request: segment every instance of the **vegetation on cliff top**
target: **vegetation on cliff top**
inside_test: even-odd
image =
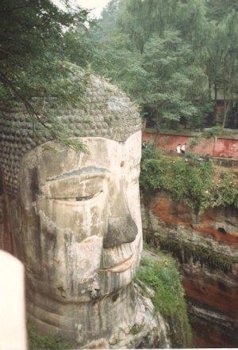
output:
[[[219,270],[228,273],[232,271],[232,266],[238,262],[237,256],[229,254],[221,250],[217,249],[217,250],[208,245],[204,245],[203,243],[186,241],[185,239],[179,239],[175,236],[170,236],[161,232],[160,231],[159,235],[159,244],[160,248],[173,254],[180,262],[184,263],[188,263],[192,259],[194,263],[198,262],[203,265],[207,266],[210,270]]]
[[[160,151],[156,150],[153,145],[148,145],[143,151],[141,166],[140,184],[142,189],[148,192],[158,190],[164,191],[168,193],[174,201],[178,202],[183,201],[194,210],[195,214],[200,214],[210,207],[222,207],[233,206],[238,209],[238,189],[235,181],[235,177],[230,173],[226,173],[222,172],[218,175],[215,171],[214,166],[211,160],[202,160],[198,157],[192,155],[186,159],[178,157],[171,157],[163,155]]]
[[[191,329],[188,321],[186,305],[184,298],[184,291],[181,282],[181,278],[175,264],[175,260],[169,256],[157,251],[156,254],[156,259],[144,258],[142,260],[141,265],[137,274],[137,279],[154,290],[154,296],[152,300],[156,310],[160,312],[161,314],[169,324],[171,338],[173,347],[187,347],[191,346]]]

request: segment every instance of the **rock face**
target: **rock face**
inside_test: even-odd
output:
[[[83,154],[51,143],[40,146],[30,152],[23,160],[21,177],[26,180],[22,185],[15,211],[17,217],[17,208],[21,207],[20,234],[16,236],[19,220],[12,223],[18,253],[27,265],[28,299],[29,314],[44,332],[60,333],[67,337],[76,339],[77,344],[82,345],[99,337],[108,340],[114,333],[114,329],[128,326],[134,323],[135,298],[131,282],[139,262],[141,247],[141,229],[138,182],[140,155],[140,132],[134,134],[123,144],[102,138],[83,138],[89,152]],[[125,218],[127,223],[128,232],[124,229]]]
[[[141,296],[132,282],[140,257],[142,239],[138,181],[140,156],[140,131],[128,138],[124,144],[102,138],[83,138],[84,143],[87,147],[88,153],[83,154],[51,142],[38,147],[27,154],[22,161],[20,176],[24,181],[21,186],[19,196],[15,199],[7,198],[7,207],[11,209],[10,230],[13,234],[15,252],[24,262],[26,267],[28,316],[42,333],[60,335],[67,339],[73,339],[77,346],[97,347],[101,344],[105,347],[167,347],[168,342],[162,318],[155,314],[150,300]]]
[[[135,347],[139,346],[152,347],[165,346],[159,320],[146,300],[141,298],[136,290],[132,281],[139,263],[142,246],[142,233],[140,207],[139,185],[138,181],[140,169],[141,143],[140,120],[136,108],[126,96],[116,88],[96,77],[91,76],[85,91],[85,107],[76,109],[56,110],[62,123],[69,126],[70,134],[74,141],[83,142],[87,152],[81,152],[58,144],[44,131],[38,139],[34,138],[34,128],[27,115],[18,114],[0,117],[1,127],[0,142],[2,150],[0,157],[0,168],[3,178],[1,201],[4,218],[0,224],[1,244],[7,247],[24,262],[26,273],[27,310],[28,316],[41,333],[59,336],[72,340],[79,347]]]
[[[238,284],[238,220],[237,209],[227,208],[210,209],[203,215],[197,218],[186,205],[173,203],[167,195],[162,193],[157,193],[149,198],[144,197],[143,222],[143,228],[147,241],[170,251],[180,260],[184,286],[188,300],[194,336],[194,345],[200,347],[236,347],[238,340],[237,336],[238,326],[238,304],[237,300]]]

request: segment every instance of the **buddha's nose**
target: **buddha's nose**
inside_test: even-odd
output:
[[[136,224],[132,218],[127,204],[124,196],[118,196],[115,203],[111,209],[111,214],[109,218],[108,225],[108,229],[103,241],[103,248],[112,248],[120,245],[124,243],[129,243],[134,241],[136,237],[138,230]]]

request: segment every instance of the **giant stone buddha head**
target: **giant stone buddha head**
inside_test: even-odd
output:
[[[9,229],[14,245],[14,253],[23,260],[26,268],[28,314],[41,331],[73,337],[81,345],[100,338],[108,339],[116,326],[133,322],[134,295],[131,286],[133,276],[138,265],[142,241],[138,180],[141,149],[140,119],[135,107],[123,93],[110,84],[91,75],[84,97],[84,108],[66,108],[58,112],[58,118],[70,128],[72,140],[81,140],[86,147],[87,152],[81,152],[69,147],[65,147],[44,135],[39,138],[34,137],[33,125],[23,112],[1,117],[0,160],[8,212]]]

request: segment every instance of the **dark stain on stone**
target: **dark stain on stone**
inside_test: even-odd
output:
[[[30,179],[30,186],[32,201],[36,201],[37,194],[39,194],[39,185],[38,176],[38,172],[36,166],[29,171]]]
[[[33,230],[34,240],[35,252],[39,260],[39,263],[43,262],[42,261],[42,254],[41,237],[41,228],[39,215],[36,215],[35,219],[34,232]]]
[[[112,301],[115,302],[116,302],[117,298],[118,300],[119,294],[120,293],[117,293],[112,296]]]
[[[0,195],[4,194],[3,193],[3,179],[1,171],[0,172]]]
[[[218,281],[218,286],[220,290],[224,291],[228,291],[228,290],[227,286],[223,283],[224,282]]]
[[[218,232],[225,235],[227,233],[225,229],[223,227],[219,227],[218,230]]]

